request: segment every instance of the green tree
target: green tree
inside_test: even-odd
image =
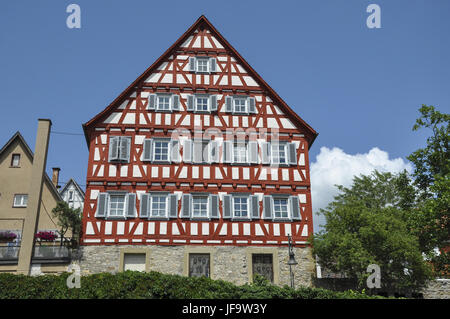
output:
[[[77,243],[78,241],[81,230],[81,212],[79,208],[75,209],[69,207],[67,203],[63,201],[58,202],[56,207],[52,209],[53,216],[57,218],[57,223],[60,228],[60,233],[63,238],[69,229],[72,234],[72,243]]]
[[[437,271],[436,275],[449,275],[444,271],[448,268],[449,258],[449,254],[444,252],[444,248],[449,246],[450,232],[449,218],[450,198],[450,152],[449,148],[450,130],[450,115],[437,111],[434,106],[423,105],[419,110],[421,116],[417,119],[412,131],[416,131],[422,128],[430,129],[432,133],[427,139],[427,146],[419,149],[407,157],[414,164],[415,168],[413,175],[415,179],[415,184],[420,192],[420,202],[417,208],[409,217],[409,222],[411,230],[418,236],[421,249],[430,259],[435,265]],[[441,252],[437,257],[434,251],[437,247]]]
[[[312,238],[313,248],[313,253],[318,256],[321,265],[335,272],[339,272],[357,280],[362,289],[369,275],[366,271],[369,264],[377,264],[381,270],[381,284],[383,289],[389,291],[409,289],[416,290],[423,286],[430,277],[430,266],[425,262],[420,250],[417,237],[410,232],[405,217],[415,206],[415,191],[405,171],[396,175],[374,171],[372,175],[355,177],[350,188],[337,186],[340,192],[328,206],[319,212],[326,217],[326,224],[323,230]]]

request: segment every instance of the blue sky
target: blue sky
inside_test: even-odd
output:
[[[435,105],[444,113],[450,111],[450,1],[403,0],[391,1],[371,0],[249,1],[120,1],[43,0],[38,1],[10,1],[2,3],[0,14],[0,109],[0,144],[4,144],[19,129],[33,150],[38,118],[51,118],[54,130],[82,134],[81,124],[87,122],[113,100],[169,47],[203,13],[249,63],[295,111],[320,134],[310,150],[310,161],[314,163],[322,148],[338,148],[348,155],[365,154],[376,148],[388,154],[388,159],[402,159],[406,162],[406,156],[425,144],[427,132],[411,132],[421,104]],[[61,182],[73,177],[82,185],[86,182],[88,151],[84,136],[51,134],[47,170],[51,174],[51,167],[61,167]],[[81,29],[69,29],[66,25],[66,8],[71,2],[81,6]],[[370,29],[366,27],[367,5],[375,3],[381,7],[381,29]]]

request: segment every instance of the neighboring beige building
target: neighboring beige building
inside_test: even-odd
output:
[[[0,239],[0,272],[15,272],[17,268],[19,252],[24,222],[27,210],[27,204],[33,159],[33,153],[20,133],[18,131],[5,145],[0,151],[0,233],[13,232],[17,237],[12,241],[7,242]],[[61,248],[54,246],[50,248],[47,242],[45,247],[41,245],[37,244],[33,255],[32,266],[33,272],[58,272],[66,268],[69,259],[66,251],[62,252]],[[55,207],[57,202],[62,200],[59,193],[47,175],[48,174],[44,174],[44,182],[38,226],[38,231],[51,231],[55,232],[58,230],[57,221],[52,215],[51,211]]]

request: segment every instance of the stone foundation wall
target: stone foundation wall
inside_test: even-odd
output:
[[[450,279],[437,279],[435,280],[430,282],[427,286],[422,292],[424,298],[427,299],[450,299]]]
[[[245,247],[223,246],[192,246],[124,245],[112,246],[82,246],[79,262],[82,275],[104,272],[116,273],[123,270],[123,265],[121,259],[125,253],[146,253],[146,270],[169,274],[188,275],[188,253],[210,253],[210,259],[211,279],[220,279],[240,285],[250,282],[252,277],[252,262],[251,257],[253,253],[268,253],[273,254],[273,261],[274,283],[281,286],[290,284],[290,274],[287,262],[289,258],[287,247]],[[296,287],[303,286],[312,286],[312,275],[314,274],[315,264],[311,254],[311,248],[294,248],[295,258],[298,263],[293,269]]]

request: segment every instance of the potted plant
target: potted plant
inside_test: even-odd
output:
[[[50,231],[39,231],[35,236],[35,238],[40,240],[41,241],[53,242],[57,237],[57,236],[54,232]]]
[[[11,242],[18,237],[17,236],[15,233],[8,231],[3,231],[5,232],[0,232],[0,242],[7,243],[7,242]]]
[[[56,254],[55,248],[52,244],[51,246],[46,245],[42,246],[42,242],[54,242],[57,237],[57,236],[54,232],[50,231],[41,231],[35,234],[35,239],[40,241],[39,242],[39,247],[36,247],[37,253],[39,257],[46,258],[51,258],[55,257],[55,252]]]

